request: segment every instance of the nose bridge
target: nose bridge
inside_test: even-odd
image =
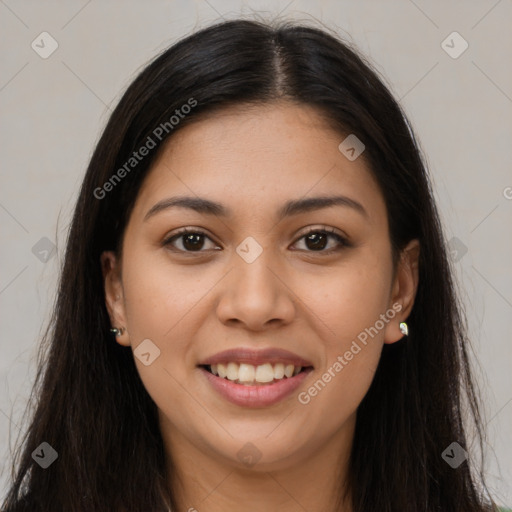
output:
[[[269,293],[273,293],[276,286],[277,261],[275,252],[268,248],[264,250],[254,246],[254,242],[248,241],[239,245],[236,251],[237,253],[234,272],[236,274],[235,278],[239,284],[249,290],[256,288],[260,292]]]
[[[279,319],[286,322],[290,321],[294,312],[294,305],[291,292],[279,276],[280,268],[275,252],[271,249],[264,249],[253,237],[249,237],[240,243],[233,255],[233,266],[227,286],[220,301],[218,311],[219,317],[224,321],[236,319],[255,329],[262,326],[271,320]]]
[[[276,276],[278,264],[275,251],[268,247],[264,249],[253,237],[247,237],[236,249],[234,277],[237,295],[248,294],[265,301],[274,300],[282,285]]]

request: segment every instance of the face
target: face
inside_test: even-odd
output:
[[[189,447],[214,460],[238,467],[251,466],[271,470],[299,464],[330,446],[350,442],[357,408],[371,384],[384,343],[392,343],[402,338],[398,323],[407,319],[416,293],[418,245],[415,240],[406,247],[394,278],[386,207],[380,190],[362,156],[350,162],[337,148],[346,136],[331,129],[314,109],[284,103],[248,109],[234,108],[185,127],[173,136],[145,179],[125,231],[121,260],[109,251],[102,255],[108,309],[114,326],[127,329],[117,340],[122,345],[131,346],[142,382],[158,407],[162,432],[171,454]]]

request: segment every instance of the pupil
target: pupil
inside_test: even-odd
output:
[[[202,235],[200,234],[187,234],[189,235],[185,235],[184,243],[183,244],[186,249],[201,249],[204,242],[204,240],[201,240]],[[189,247],[188,244],[192,244]]]
[[[324,233],[312,233],[306,237],[306,243],[309,249],[321,249],[325,248],[326,236]],[[312,247],[307,243],[309,242],[313,242],[313,247]],[[321,238],[320,245],[319,242],[319,238]]]

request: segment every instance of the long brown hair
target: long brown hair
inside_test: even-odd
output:
[[[402,110],[376,73],[354,49],[325,30],[290,23],[272,24],[240,20],[218,23],[183,39],[154,59],[133,81],[114,110],[94,152],[82,184],[71,225],[55,308],[41,351],[41,359],[32,396],[34,408],[27,431],[14,459],[13,481],[3,505],[3,511],[164,511],[175,505],[166,470],[163,444],[158,425],[156,408],[138,376],[131,350],[115,343],[110,334],[99,255],[106,250],[117,250],[140,186],[161,145],[186,124],[222,108],[243,103],[263,104],[277,99],[313,106],[343,133],[353,133],[366,144],[365,153],[386,201],[394,258],[411,239],[418,238],[422,247],[419,265],[419,287],[409,321],[411,332],[406,341],[385,346],[373,383],[359,407],[348,482],[353,497],[354,511],[481,512],[492,509],[478,465],[470,458],[454,469],[441,455],[453,441],[468,450],[461,404],[468,403],[469,416],[482,444],[482,422],[470,370],[465,320],[455,289],[447,251],[426,168],[412,130]],[[150,136],[157,147],[118,180],[113,178]],[[30,455],[44,441],[58,451],[58,459],[45,470]],[[197,103],[175,126],[169,121],[172,115],[192,99]],[[160,137],[155,137],[155,128],[167,123]],[[104,195],[104,183],[112,184]]]

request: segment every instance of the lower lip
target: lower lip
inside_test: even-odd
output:
[[[295,376],[281,379],[270,384],[258,385],[248,385],[238,384],[223,378],[214,375],[203,368],[199,368],[216,391],[229,401],[237,405],[245,407],[253,408],[270,406],[279,402],[287,397],[297,389],[312,370],[311,368],[306,369]]]

